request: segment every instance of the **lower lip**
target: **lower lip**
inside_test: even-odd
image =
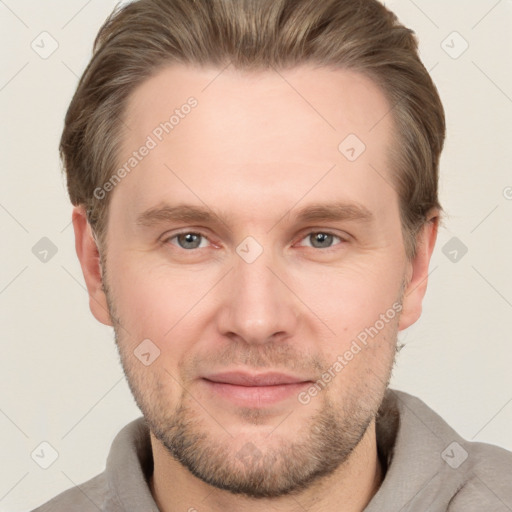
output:
[[[311,382],[304,382],[264,386],[245,386],[215,382],[203,378],[203,381],[211,391],[223,398],[242,406],[251,407],[260,407],[274,404],[292,397],[297,397],[302,390],[311,384]]]

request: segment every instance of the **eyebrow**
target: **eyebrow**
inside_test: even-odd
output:
[[[169,222],[176,222],[222,224],[227,224],[232,216],[214,212],[206,207],[184,204],[174,206],[165,204],[146,210],[137,216],[136,225],[148,227]],[[374,219],[374,214],[363,205],[355,203],[332,202],[323,204],[314,204],[299,209],[295,215],[295,220],[300,223],[327,221],[357,221],[370,224]],[[293,209],[284,213],[278,222],[292,213]]]
[[[313,205],[305,207],[298,211],[295,219],[299,222],[328,221],[358,221],[368,223],[374,220],[374,216],[372,212],[364,206],[356,203],[346,203],[336,202],[333,203]]]

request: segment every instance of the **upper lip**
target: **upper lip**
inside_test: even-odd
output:
[[[202,378],[213,382],[244,386],[268,386],[309,382],[310,379],[299,377],[277,372],[269,372],[256,374],[239,371],[232,371],[228,372],[224,372],[208,375]]]

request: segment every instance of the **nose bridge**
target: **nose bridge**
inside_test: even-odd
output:
[[[249,251],[243,252],[244,247],[242,243],[237,250],[238,254],[234,257],[234,266],[227,289],[219,327],[225,335],[236,336],[248,343],[264,343],[273,339],[278,335],[283,338],[294,333],[298,316],[297,305],[293,299],[293,294],[280,279],[286,280],[284,276],[279,276],[284,272],[283,265],[278,265],[271,250],[261,250],[257,257],[246,258],[245,255],[255,250],[249,246]]]

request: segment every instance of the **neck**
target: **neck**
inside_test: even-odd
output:
[[[298,493],[277,498],[265,498],[255,499],[240,495],[235,495],[207,484],[194,476],[188,470],[171,457],[163,445],[151,433],[151,440],[154,462],[154,471],[150,481],[151,492],[161,512],[175,512],[185,510],[192,512],[224,512],[228,510],[237,510],[243,512],[277,511],[282,512],[321,512],[360,512],[365,508],[379,488],[383,478],[383,472],[378,456],[374,421],[368,429],[364,437],[354,450],[349,459],[330,475],[324,477]]]

